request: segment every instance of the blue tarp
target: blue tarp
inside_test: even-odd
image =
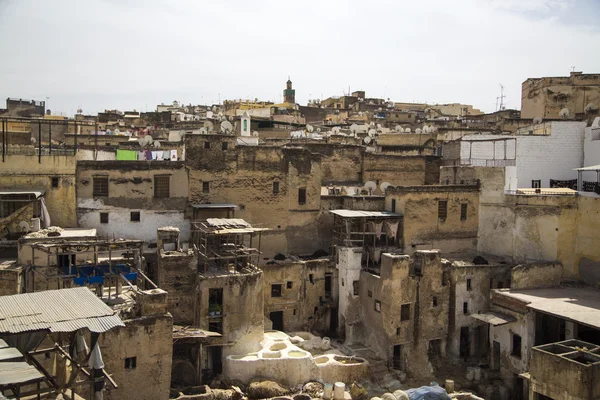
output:
[[[408,394],[410,400],[451,400],[444,388],[437,386],[423,386],[417,389],[410,389],[405,392]]]

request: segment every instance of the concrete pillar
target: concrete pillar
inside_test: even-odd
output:
[[[575,323],[570,321],[565,321],[565,338],[566,340],[571,339],[575,339],[577,336],[577,327]]]

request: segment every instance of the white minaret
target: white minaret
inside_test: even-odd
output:
[[[241,136],[251,136],[251,119],[247,111],[244,111],[243,116],[242,114],[240,128],[241,128],[240,133]]]

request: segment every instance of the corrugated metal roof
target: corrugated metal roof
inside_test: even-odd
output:
[[[209,226],[218,227],[250,227],[251,225],[242,219],[234,219],[214,218],[210,218],[206,220],[206,221]]]
[[[0,362],[0,385],[21,384],[44,379],[44,375],[37,370],[34,366],[30,365],[26,362]],[[1,400],[4,397],[0,397]]]
[[[389,218],[400,217],[403,215],[401,214],[384,211],[373,211],[351,210],[330,210],[331,213],[342,217],[353,218],[365,217],[369,217],[374,218],[372,217]]]
[[[42,330],[48,330],[52,332],[72,332],[82,328],[87,328],[93,332],[99,333],[107,331],[118,326],[125,326],[115,312],[86,287],[81,287],[6,296],[0,296],[0,333],[15,333]]]

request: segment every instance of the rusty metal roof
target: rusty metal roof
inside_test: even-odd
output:
[[[52,332],[72,332],[82,328],[88,328],[91,332],[101,333],[124,324],[114,311],[86,287],[81,287],[6,296],[0,296],[0,333],[14,333],[44,330]]]

